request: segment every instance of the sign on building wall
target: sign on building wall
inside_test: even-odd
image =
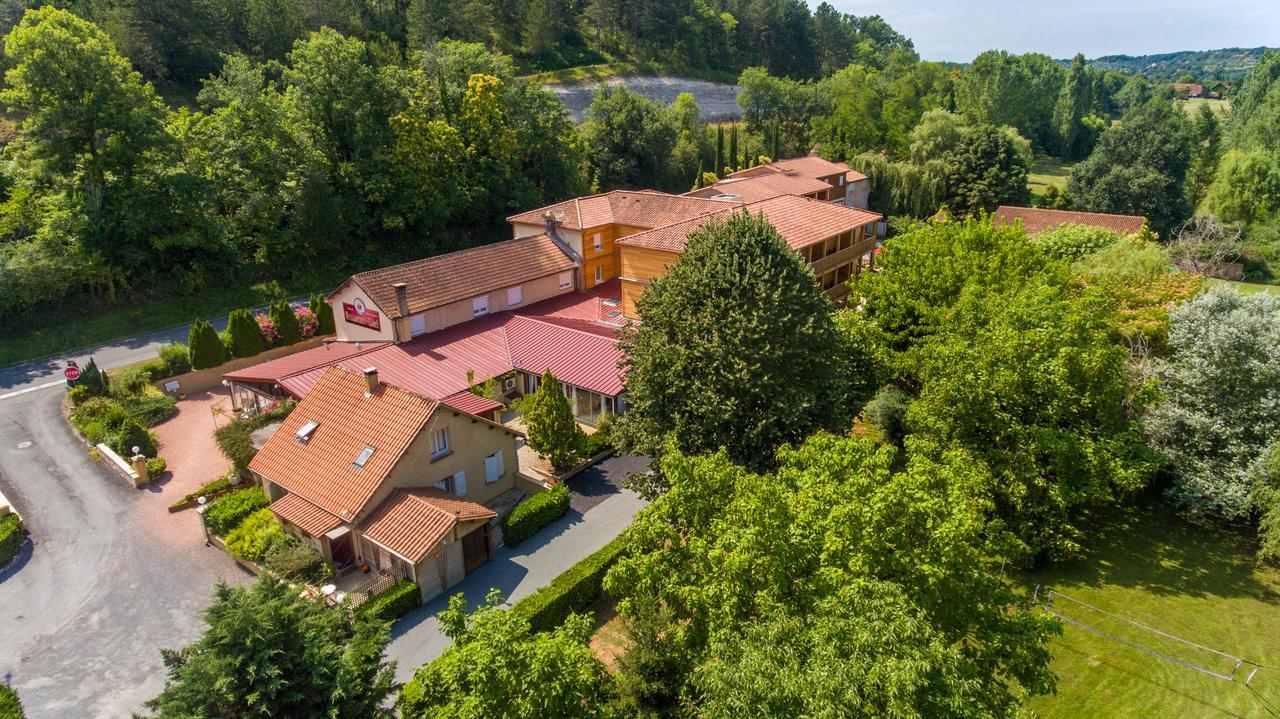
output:
[[[380,331],[380,317],[378,312],[367,307],[362,299],[356,298],[352,303],[343,303],[344,318],[347,322]]]

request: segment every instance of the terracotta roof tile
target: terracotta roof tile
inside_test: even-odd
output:
[[[494,518],[497,514],[483,506],[462,500],[435,488],[401,488],[394,491],[369,514],[357,527],[357,531],[415,564],[421,561],[453,528],[460,521]]]
[[[268,506],[280,519],[296,526],[312,537],[318,537],[331,530],[343,524],[343,520],[307,501],[295,493],[288,493]]]
[[[250,469],[320,508],[349,522],[358,515],[438,407],[440,403],[384,383],[370,396],[365,395],[365,378],[360,375],[335,366],[328,368],[250,463]],[[318,423],[307,442],[300,442],[295,433],[308,422]],[[363,468],[354,467],[354,460],[367,445],[375,449]]]
[[[1135,234],[1141,231],[1147,220],[1141,216],[1067,211],[1011,206],[999,206],[992,215],[996,225],[1011,225],[1020,220],[1028,234],[1032,235],[1068,224],[1090,226],[1123,235]]]
[[[603,194],[579,198],[511,216],[509,222],[527,224],[544,224],[543,214],[549,210],[556,214],[561,227],[571,230],[578,230],[604,225],[615,224],[646,228],[655,228],[721,209],[730,204],[723,201],[676,195],[650,190],[633,191],[619,190]]]
[[[763,215],[779,232],[792,249],[800,249],[827,238],[881,219],[881,214],[811,198],[792,196],[780,196],[772,199],[747,205],[745,211]],[[715,219],[726,219],[729,213],[722,212],[650,231],[634,234],[618,240],[617,244],[675,252],[683,252],[688,235]]]
[[[708,198],[724,195],[724,199],[730,199],[748,203],[761,201],[784,195],[803,195],[828,191],[833,187],[821,180],[796,174],[791,174],[778,172],[746,177],[730,177],[711,186],[686,193],[687,196]]]
[[[575,268],[574,260],[564,253],[545,233],[491,244],[356,274],[349,281],[357,284],[393,319],[401,316],[393,284],[406,283],[409,315],[495,290]]]

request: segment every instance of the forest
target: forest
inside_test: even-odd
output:
[[[1210,212],[1241,231],[1244,262],[1253,280],[1270,281],[1280,268],[1276,157],[1259,138],[1274,130],[1276,54],[1268,54],[1235,90],[1235,111],[1183,113],[1167,83],[1092,65],[1079,55],[1067,66],[1045,55],[987,51],[963,67],[920,60],[910,41],[877,17],[859,17],[787,0],[734,3],[468,3],[264,0],[185,0],[173,4],[85,2],[59,6],[9,2],[0,11],[5,26],[4,153],[10,160],[0,178],[0,304],[10,361],[113,338],[111,312],[126,308],[169,324],[184,321],[200,294],[237,293],[228,306],[312,293],[357,270],[499,239],[505,215],[586,192],[643,187],[685,192],[745,165],[812,152],[848,163],[873,178],[872,206],[899,228],[942,211],[956,217],[1032,201],[1027,179],[1034,164],[1047,158],[1070,169],[1070,177],[1034,200],[1043,206],[1147,216],[1152,230],[1166,238],[1196,211]],[[580,124],[525,72],[558,66],[538,43],[557,51],[650,59],[737,75],[740,121],[708,124],[687,95],[667,107],[621,88],[601,89]],[[553,11],[565,14],[549,40],[536,28]],[[46,319],[54,313],[71,317],[64,329]]]

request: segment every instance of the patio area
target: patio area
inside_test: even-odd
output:
[[[229,393],[226,388],[219,387],[211,391],[191,394],[177,403],[177,413],[152,429],[159,440],[159,455],[166,460],[168,478],[161,477],[164,492],[180,497],[228,471],[232,465],[219,449],[214,438],[214,431],[233,420]]]

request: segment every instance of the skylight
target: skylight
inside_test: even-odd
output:
[[[304,444],[308,442],[312,434],[318,426],[317,421],[308,421],[295,432],[295,436],[299,442]]]
[[[352,464],[355,468],[363,468],[371,457],[375,450],[373,446],[366,445],[360,452],[355,459]]]

